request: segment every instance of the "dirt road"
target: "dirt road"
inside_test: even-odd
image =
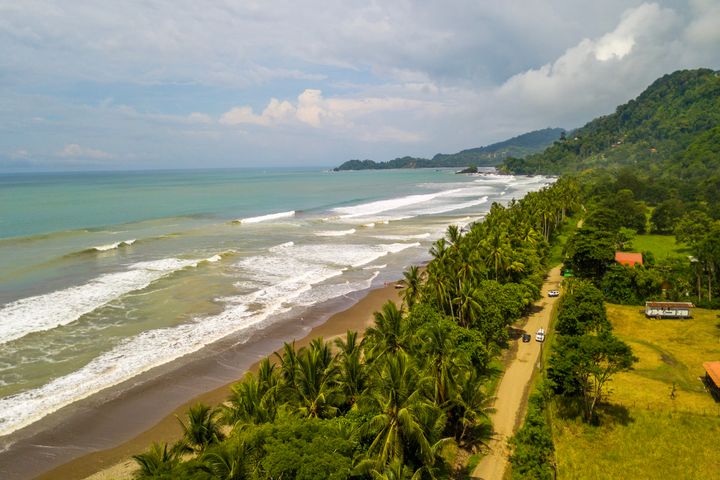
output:
[[[546,296],[549,290],[558,290],[561,279],[560,266],[551,270],[542,288],[543,297],[535,305],[539,310],[528,318],[524,330],[532,336],[531,343],[525,343],[517,339],[518,346],[515,356],[510,362],[500,382],[493,406],[495,410],[490,416],[494,429],[493,439],[489,442],[490,451],[478,464],[472,474],[472,479],[493,480],[502,480],[508,465],[509,450],[506,442],[514,433],[523,419],[527,404],[527,395],[533,373],[539,362],[541,350],[544,344],[535,340],[535,334],[540,327],[547,331],[553,306],[557,299]]]

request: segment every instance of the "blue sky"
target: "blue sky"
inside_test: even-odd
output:
[[[720,67],[720,0],[672,0],[653,2],[620,0],[432,1],[222,1],[158,0],[118,2],[26,0],[0,2],[0,171],[284,166],[288,165],[331,166],[352,158],[383,160],[405,155],[428,156],[484,145],[542,127],[577,127],[637,95],[657,77],[681,68]]]

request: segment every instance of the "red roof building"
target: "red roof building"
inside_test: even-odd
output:
[[[706,372],[706,377],[705,375],[704,381],[710,392],[716,400],[720,401],[720,361],[714,361],[712,362],[704,362],[703,366]]]
[[[615,252],[615,261],[622,265],[629,266],[633,266],[637,264],[642,265],[643,261],[642,254],[635,252]]]

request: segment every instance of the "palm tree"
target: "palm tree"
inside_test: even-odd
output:
[[[454,411],[457,421],[453,424],[455,427],[455,437],[458,442],[464,442],[468,440],[468,434],[477,430],[483,423],[487,424],[491,400],[485,393],[483,383],[474,370],[467,370],[465,375],[462,376],[457,384],[458,388],[458,395],[454,398],[452,410]],[[485,432],[481,432],[481,436],[488,435],[490,432],[488,428]],[[476,441],[482,441],[483,438],[478,439],[476,433],[474,436]]]
[[[367,385],[367,376],[365,365],[362,360],[362,342],[358,342],[358,337],[357,332],[351,331],[347,331],[346,340],[339,338],[335,340],[335,344],[340,350],[337,356],[339,371],[338,379],[339,387],[344,396],[347,407],[352,408],[365,390]]]
[[[275,400],[274,390],[266,390],[261,382],[249,372],[241,383],[236,384],[231,387],[231,393],[228,399],[229,405],[225,405],[221,406],[223,419],[226,424],[233,426],[240,424],[257,424],[271,422],[276,418],[277,410],[277,406]]]
[[[265,394],[270,392],[274,395],[280,381],[278,377],[278,373],[276,369],[276,365],[272,363],[268,357],[265,357],[260,363],[258,368],[257,377],[261,394],[265,395]]]
[[[320,338],[312,341],[310,347],[306,349],[301,349],[297,359],[297,373],[295,379],[296,399],[297,411],[303,416],[315,418],[326,418],[334,416],[338,410],[335,405],[338,398],[337,389],[337,369],[329,345]]]
[[[401,350],[405,350],[407,341],[407,333],[404,327],[404,321],[402,313],[394,302],[388,301],[382,307],[381,312],[374,312],[375,322],[375,326],[371,327],[366,330],[366,341],[368,358],[372,361],[376,360],[385,355],[394,353]]]
[[[450,245],[457,247],[462,238],[462,233],[459,227],[455,224],[450,224],[452,225],[448,225],[446,232],[446,237],[445,237]]]
[[[209,445],[218,443],[224,439],[219,419],[221,413],[219,409],[213,408],[202,403],[198,403],[190,408],[187,413],[187,417],[188,423],[186,424],[178,417],[180,423],[183,430],[184,438],[189,446],[198,452],[202,451]]]
[[[432,398],[436,406],[444,408],[446,403],[453,397],[456,390],[456,375],[461,367],[469,368],[469,364],[461,354],[456,349],[455,340],[447,326],[440,322],[434,322],[426,325],[418,335],[422,340],[419,354],[428,375],[432,380]]]
[[[169,448],[167,442],[160,443],[154,442],[147,452],[132,456],[140,468],[134,477],[139,479],[152,478],[165,474],[171,473],[174,467],[179,464],[184,447],[184,443],[179,442]]]
[[[400,352],[387,356],[377,376],[369,401],[373,403],[380,412],[365,424],[362,430],[375,436],[368,450],[368,454],[373,458],[377,470],[383,469],[391,460],[398,459],[401,463],[409,456],[416,455],[426,464],[431,464],[433,460],[432,449],[422,424],[419,419],[423,410],[434,408],[421,398],[419,391],[421,380],[416,370],[404,352]]]
[[[502,230],[496,230],[490,234],[489,238],[486,238],[484,245],[486,253],[485,261],[487,265],[493,267],[495,274],[495,281],[499,280],[499,274],[501,270],[505,265],[510,252],[509,244],[506,236]]]
[[[457,297],[453,299],[453,303],[458,306],[457,310],[458,316],[458,321],[460,325],[466,328],[472,324],[473,320],[480,311],[482,307],[477,300],[478,296],[478,289],[468,283],[462,284],[462,285]]]
[[[252,473],[252,467],[254,462],[250,457],[250,450],[244,442],[236,440],[222,446],[210,452],[205,452],[200,459],[200,470],[209,474],[213,479],[224,480],[245,480],[253,478]]]
[[[422,280],[423,274],[418,266],[413,265],[408,270],[403,273],[404,277],[403,284],[404,282],[405,287],[401,293],[404,303],[407,305],[408,309],[412,309],[418,298],[420,293],[420,289],[422,285]]]
[[[282,384],[280,386],[281,390],[291,394],[295,387],[297,367],[298,358],[298,354],[295,348],[295,342],[290,343],[285,342],[283,346],[282,355],[276,352],[275,355],[278,359],[280,366],[280,376],[282,380]]]

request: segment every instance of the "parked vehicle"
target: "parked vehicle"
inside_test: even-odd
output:
[[[522,334],[522,339],[523,343],[527,343],[531,341],[531,335],[527,333],[523,333],[525,334]]]
[[[551,297],[558,297],[560,294],[561,293],[557,290],[551,290],[548,292],[548,296]]]
[[[535,337],[537,342],[543,342],[545,338],[545,332],[543,328],[540,328],[537,332]]]

